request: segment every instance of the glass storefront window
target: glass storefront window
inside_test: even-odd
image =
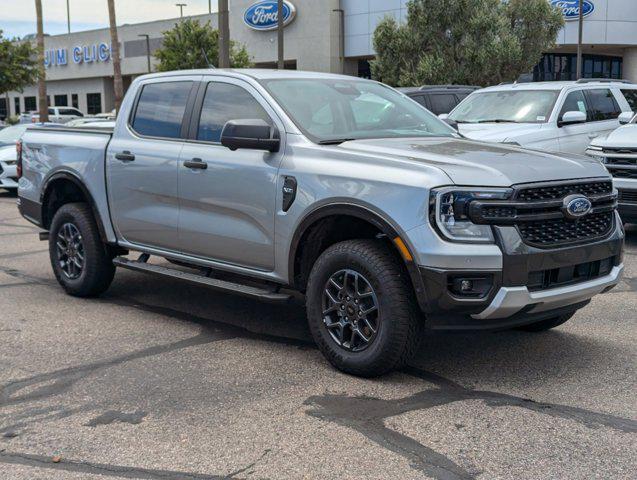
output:
[[[534,67],[533,76],[533,81],[576,80],[577,60],[577,54],[545,54],[540,62]],[[620,57],[597,55],[583,55],[583,78],[607,78],[620,79],[622,74],[622,58]]]

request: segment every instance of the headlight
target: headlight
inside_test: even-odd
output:
[[[494,239],[491,226],[474,224],[468,216],[469,203],[474,200],[504,200],[510,198],[512,189],[483,189],[475,190],[450,187],[432,190],[432,217],[441,234],[449,240],[457,242],[484,243],[493,243]]]

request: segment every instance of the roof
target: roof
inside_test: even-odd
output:
[[[400,87],[396,89],[404,93],[424,92],[439,91],[473,91],[481,88],[482,87],[467,85],[426,85],[419,87]]]
[[[364,80],[357,77],[329,73],[292,70],[262,69],[223,69],[212,68],[208,69],[182,70],[177,71],[163,72],[147,74],[140,78],[148,79],[166,76],[189,75],[219,75],[239,77],[246,76],[259,80],[279,79],[283,78],[288,79],[314,78],[327,79],[331,79]]]
[[[619,81],[610,81],[606,80],[602,81],[597,81],[591,80],[586,82],[566,81],[529,82],[502,84],[485,88],[484,91],[522,90],[561,90],[569,87],[580,86],[584,87],[589,86],[604,86],[608,87],[610,85],[618,86],[623,85],[637,86],[637,85]]]

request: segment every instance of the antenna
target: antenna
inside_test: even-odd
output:
[[[212,69],[217,68],[213,65],[212,65],[208,58],[208,57],[203,47],[201,48],[201,52],[208,67]]]

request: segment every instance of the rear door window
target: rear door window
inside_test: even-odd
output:
[[[621,111],[610,89],[594,89],[586,91],[589,102],[590,121],[598,121],[609,120],[617,118],[621,112]]]
[[[454,94],[429,94],[429,100],[431,104],[431,111],[437,115],[445,113],[449,113],[455,107],[457,103],[456,98]]]
[[[139,97],[134,117],[131,125],[135,132],[145,136],[168,138],[181,138],[181,128],[187,101],[193,82],[189,81],[176,81],[174,82],[152,83],[144,86]]]
[[[409,96],[418,103],[425,107],[425,108],[429,108],[427,104],[426,99],[424,95],[415,95],[413,96]]]
[[[220,142],[222,129],[229,120],[261,119],[272,125],[270,117],[256,99],[245,89],[237,85],[217,82],[212,82],[208,84],[202,107],[197,133],[197,139],[210,142]]]
[[[637,112],[637,89],[622,89],[621,91],[625,98],[627,102],[631,108],[633,112]]]

